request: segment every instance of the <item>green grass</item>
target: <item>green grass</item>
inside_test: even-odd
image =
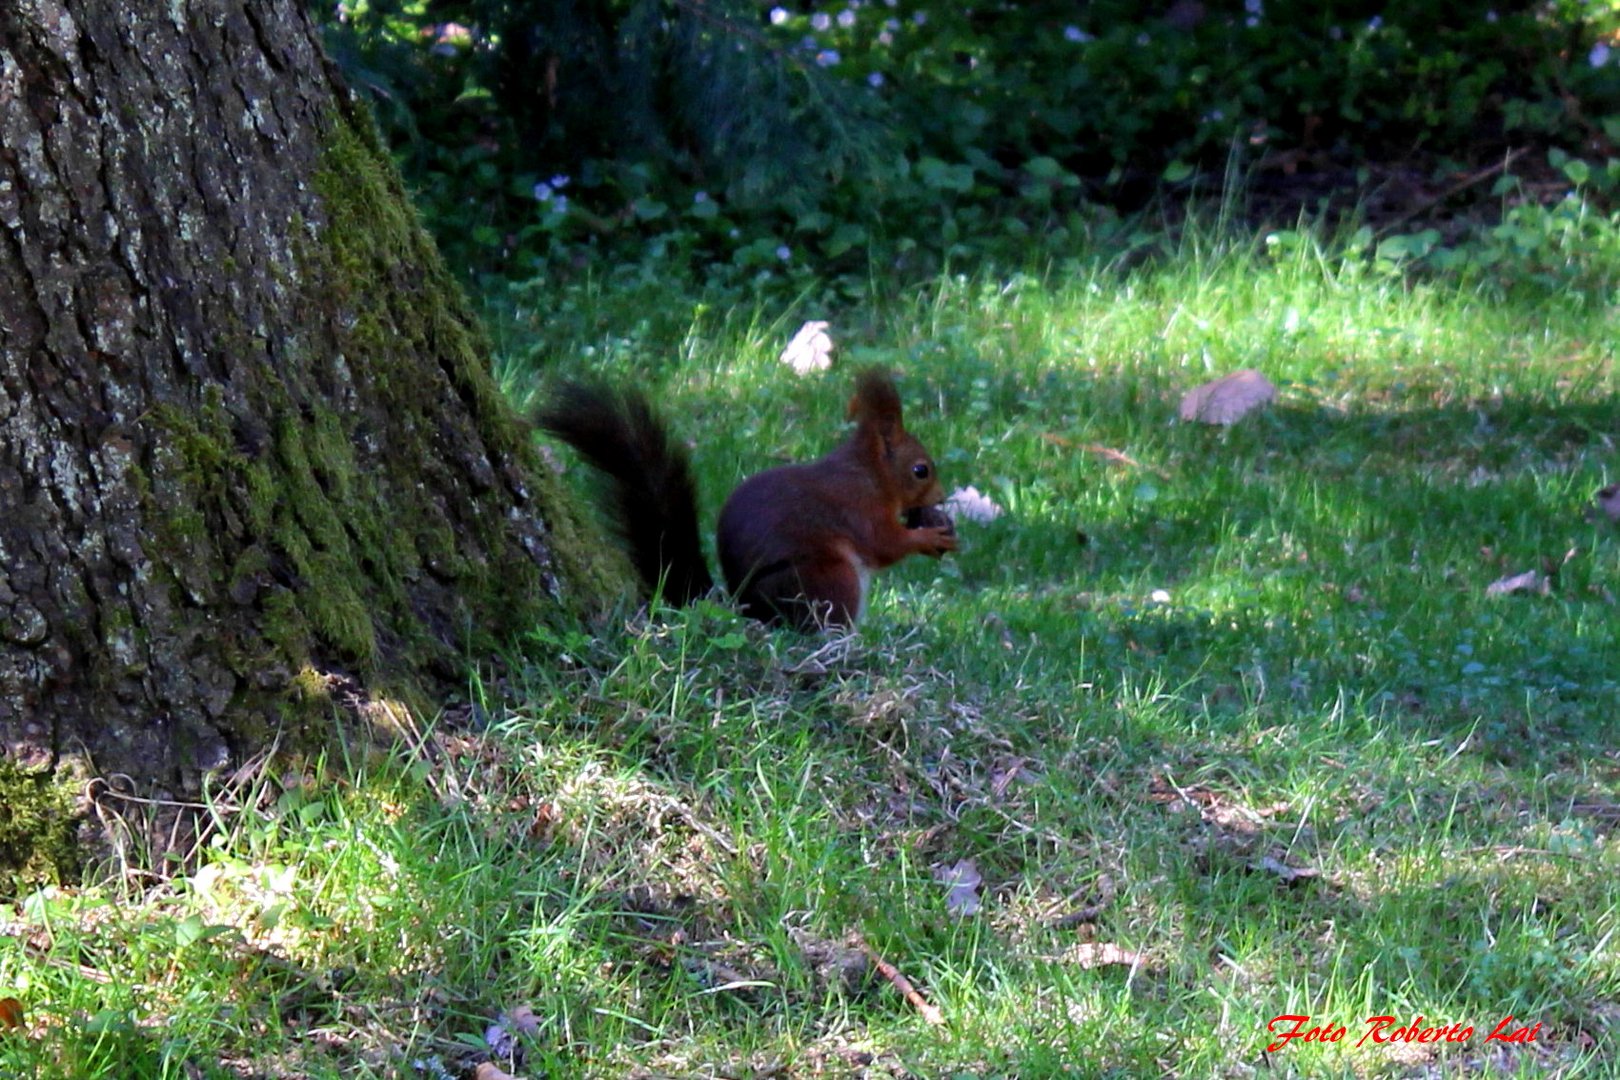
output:
[[[502,305],[509,382],[526,388],[536,371],[599,370],[650,389],[693,443],[709,520],[734,482],[765,465],[817,455],[837,441],[852,367],[874,361],[897,369],[910,425],[934,451],[948,486],[975,484],[1007,511],[991,525],[960,524],[962,551],[940,562],[913,560],[880,577],[869,621],[847,642],[763,632],[718,605],[641,614],[567,636],[543,631],[473,685],[480,709],[442,717],[423,751],[333,768],[321,783],[276,772],[221,807],[202,871],[135,894],[108,888],[33,899],[0,941],[0,994],[23,1002],[28,1026],[0,1037],[0,1076],[469,1076],[498,1013],[533,1009],[522,1076],[1240,1076],[1262,1067],[1268,1020],[1289,1013],[1348,1028],[1336,1045],[1291,1043],[1269,1061],[1280,1076],[1620,1075],[1620,766],[1613,718],[1620,713],[1620,532],[1585,514],[1593,490],[1617,478],[1612,296],[1409,282],[1308,242],[1266,254],[1194,234],[1167,258],[1131,269],[1080,260],[1037,277],[960,278],[832,314],[841,368],[800,380],[774,356],[812,307],[709,311],[696,296],[621,282]],[[1182,391],[1238,367],[1260,367],[1282,390],[1277,406],[1226,430],[1172,422]],[[1383,1014],[1477,1028],[1463,1043],[1352,1045]],[[938,1028],[859,962],[857,938],[900,970],[945,1017]],[[936,874],[965,859],[982,875],[978,913],[954,913]],[[1487,596],[1490,582],[1531,568],[1556,572],[1548,595]],[[1507,1015],[1542,1028],[1528,1046],[1484,1041]]]

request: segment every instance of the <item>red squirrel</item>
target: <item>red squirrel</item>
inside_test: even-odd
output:
[[[870,574],[915,553],[939,557],[958,546],[949,517],[935,508],[945,497],[925,446],[903,428],[900,397],[889,374],[873,370],[860,373],[847,411],[856,427],[845,442],[819,460],[769,469],[745,479],[729,496],[718,519],[716,545],[728,589],[745,615],[767,622],[783,622],[801,630],[854,626],[864,609]],[[709,591],[713,580],[703,557],[697,522],[697,490],[688,455],[640,393],[578,382],[562,385],[536,416],[540,427],[568,444],[610,480],[603,501],[641,579],[673,605],[682,606]]]

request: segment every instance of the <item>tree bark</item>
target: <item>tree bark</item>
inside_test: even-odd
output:
[[[471,656],[564,601],[586,608],[614,587],[574,538],[572,514],[493,384],[476,324],[418,222],[366,115],[323,56],[315,30],[296,0],[218,0],[182,4],[119,0],[5,0],[0,5],[0,756],[0,805],[92,776],[126,776],[144,796],[191,797],[208,773],[236,766],[273,742],[307,750],[330,738],[330,712],[303,708],[339,675],[380,692],[453,687]],[[0,809],[0,865],[47,877],[40,839],[23,840]]]

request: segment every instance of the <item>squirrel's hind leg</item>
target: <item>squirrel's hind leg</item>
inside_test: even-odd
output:
[[[766,621],[782,621],[804,632],[831,628],[850,629],[859,621],[863,612],[871,572],[855,558],[851,556],[802,561],[758,575],[749,582],[737,597],[745,614]]]

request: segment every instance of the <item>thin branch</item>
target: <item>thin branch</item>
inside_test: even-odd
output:
[[[1383,226],[1377,231],[1376,236],[1381,238],[1392,234],[1412,220],[1427,213],[1435,207],[1468,189],[1502,173],[1527,152],[1526,146],[1507,153],[1500,162],[1464,177],[1439,194],[1422,201]]]
[[[916,1008],[928,1024],[936,1026],[945,1024],[945,1018],[939,1009],[928,1002],[906,977],[897,968],[882,957],[865,941],[864,937],[857,936],[855,940],[862,952],[872,961],[878,972],[896,988],[906,1000]]]

